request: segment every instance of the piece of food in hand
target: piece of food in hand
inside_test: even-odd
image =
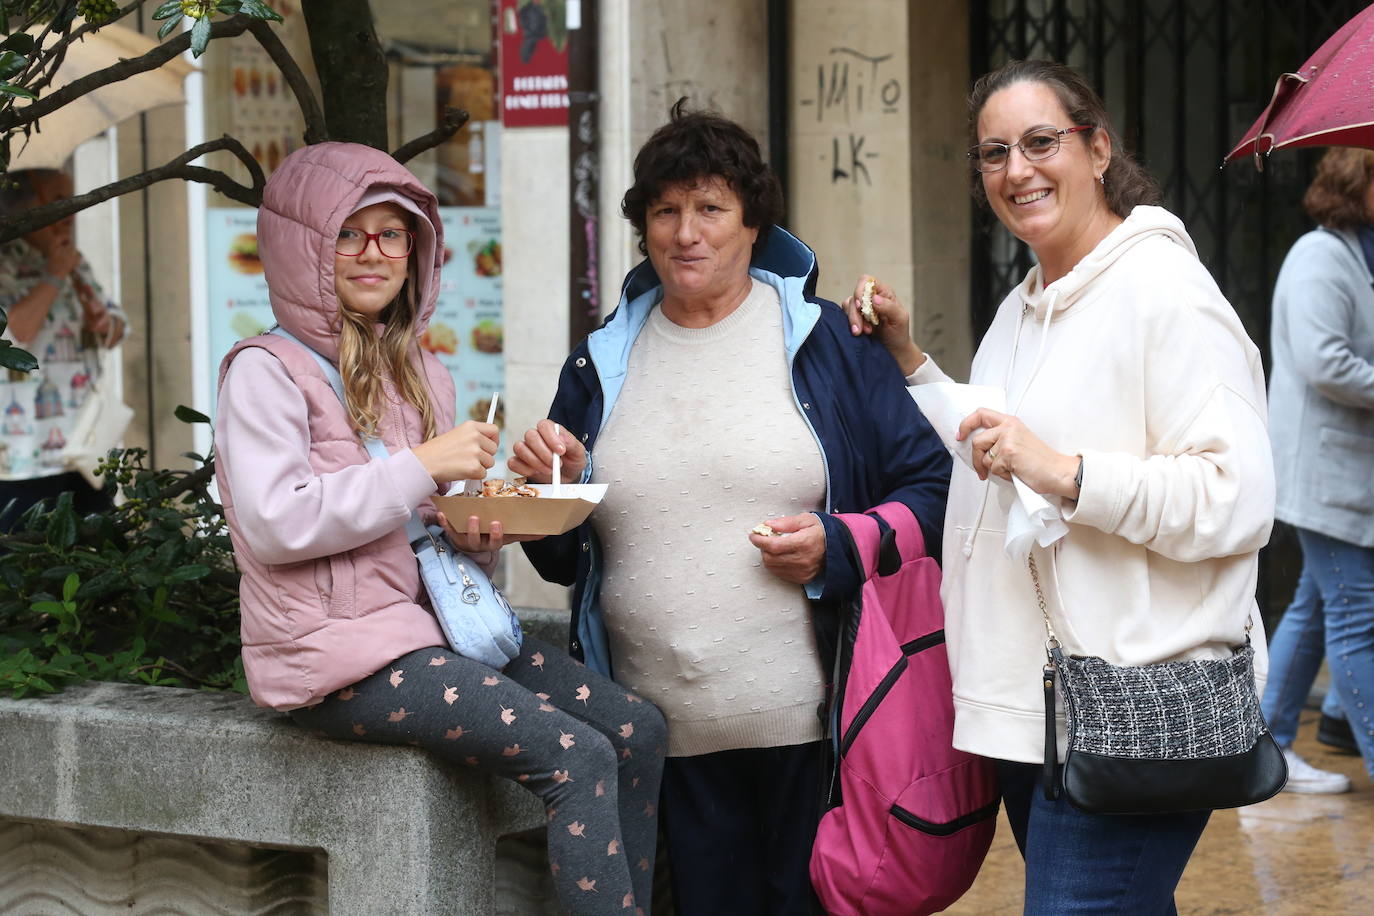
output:
[[[501,478],[493,478],[483,481],[481,495],[485,497],[539,497],[539,492],[534,487],[527,485],[525,477],[517,477],[509,482]]]
[[[761,523],[751,528],[750,533],[766,537],[770,537],[779,536],[781,533],[774,530],[767,523]]]
[[[860,300],[860,310],[862,317],[871,325],[876,326],[880,323],[873,306],[873,297],[875,282],[872,278],[867,278],[865,282]]]

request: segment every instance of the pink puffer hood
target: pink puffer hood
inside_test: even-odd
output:
[[[443,249],[442,225],[435,195],[408,170],[386,153],[361,144],[330,142],[307,146],[289,155],[266,183],[257,223],[259,250],[276,322],[330,360],[337,361],[337,338],[340,322],[334,284],[335,241],[341,224],[358,208],[358,202],[371,191],[390,190],[410,201],[425,216],[431,229],[418,225],[416,254],[421,284],[417,333],[424,330],[436,306]]]

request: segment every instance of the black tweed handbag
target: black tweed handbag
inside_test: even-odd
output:
[[[1281,751],[1263,719],[1254,681],[1254,651],[1248,639],[1228,657],[1134,666],[1116,666],[1098,657],[1067,655],[1060,646],[1049,618],[1034,556],[1030,557],[1030,571],[1048,635],[1043,682],[1045,697],[1045,749],[1044,792],[1049,799],[1061,792],[1075,808],[1098,814],[1163,814],[1244,806],[1268,799],[1283,789],[1288,774]],[[1067,717],[1068,747],[1062,769],[1058,767],[1055,690],[1057,680]]]

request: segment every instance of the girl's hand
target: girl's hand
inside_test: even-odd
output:
[[[980,480],[986,480],[990,474],[1009,481],[1014,474],[1038,494],[1059,496],[1069,499],[1078,499],[1078,488],[1074,483],[1079,461],[1078,456],[1064,455],[1052,449],[1027,428],[1019,418],[985,408],[981,408],[964,418],[955,437],[961,441],[972,434],[973,467]]]
[[[499,447],[499,430],[495,425],[473,421],[468,421],[415,447],[411,450],[436,482],[486,478],[486,470],[494,466],[496,453]]]
[[[891,288],[875,279],[872,297],[873,309],[879,321],[879,325],[873,326],[861,314],[860,305],[866,281],[873,279],[870,275],[862,275],[857,282],[853,295],[845,299],[842,304],[850,323],[851,333],[855,336],[877,334],[879,340],[898,363],[904,376],[910,376],[927,359],[924,353],[910,338],[910,313],[901,303]]]
[[[575,435],[564,429],[556,436],[554,422],[545,418],[527,432],[521,440],[517,441],[512,448],[512,457],[508,462],[509,469],[533,483],[552,483],[552,457],[555,452],[561,455],[561,483],[574,483],[580,481],[587,462],[587,452]]]

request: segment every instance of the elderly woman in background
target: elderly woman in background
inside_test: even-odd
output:
[[[1088,813],[1041,792],[1047,728],[1042,677],[1047,633],[1029,568],[1003,551],[1009,512],[985,480],[1012,476],[1060,506],[1069,533],[1052,547],[1031,550],[1047,592],[1046,604],[1065,654],[1099,656],[1116,665],[1138,666],[1173,660],[1228,657],[1256,618],[1257,555],[1272,526],[1274,485],[1260,355],[1203,264],[1180,220],[1159,206],[1156,184],[1121,148],[1100,97],[1074,69],[1048,61],[1014,61],[976,81],[968,101],[973,189],[1011,233],[1030,246],[1038,262],[1004,299],[973,360],[969,383],[1004,388],[1007,412],[981,408],[963,419],[957,438],[971,441],[972,468],[957,462],[951,482],[944,548],[943,596],[954,691],[956,748],[995,759],[1009,821],[1026,864],[1026,914],[1174,913],[1172,894],[1211,812],[1125,816]],[[889,287],[879,284],[874,304],[881,321],[875,332],[848,299],[852,334],[871,332],[885,341],[913,386],[950,379],[907,335],[908,315]],[[1263,628],[1255,628],[1256,667],[1263,671]]]
[[[107,299],[75,245],[73,215],[0,246],[0,308],[5,308],[8,323],[3,336],[36,355],[40,368],[30,373],[12,373],[0,383],[0,495],[0,511],[13,500],[13,509],[0,516],[0,530],[10,530],[24,511],[38,501],[71,491],[78,514],[96,510],[108,503],[108,498],[90,486],[78,472],[65,470],[60,458],[79,406],[99,374],[98,350],[117,344],[125,332],[125,319],[116,305]],[[71,177],[55,169],[30,169],[0,175],[0,215],[8,215],[70,197],[74,190]]]
[[[1277,517],[1295,526],[1304,559],[1297,591],[1274,636],[1263,708],[1277,741],[1287,749],[1290,791],[1314,793],[1343,792],[1351,787],[1347,776],[1311,767],[1291,750],[1301,711],[1325,651],[1334,693],[1323,706],[1323,725],[1345,719],[1369,772],[1374,775],[1374,716],[1368,703],[1374,693],[1374,444],[1374,150],[1335,148],[1324,154],[1303,205],[1320,227],[1298,238],[1283,263],[1273,295],[1272,368],[1269,401],[1273,449],[1278,485]]]
[[[574,586],[572,652],[661,707],[669,723],[662,807],[678,912],[688,915],[807,913],[812,903],[807,865],[819,811],[823,729],[817,713],[826,693],[834,603],[853,595],[862,584],[833,513],[860,512],[894,499],[910,506],[931,545],[939,544],[950,465],[944,449],[906,391],[896,367],[880,345],[852,338],[842,309],[813,295],[818,265],[810,249],[780,227],[781,191],[752,137],[740,126],[717,115],[686,111],[681,101],[640,151],[622,207],[649,258],[627,275],[618,309],[568,358],[549,416],[513,447],[512,469],[540,482],[550,480],[552,453],[561,453],[563,480],[609,483],[606,498],[587,524],[567,535],[525,545],[544,578]],[[774,534],[750,533],[765,522]]]

